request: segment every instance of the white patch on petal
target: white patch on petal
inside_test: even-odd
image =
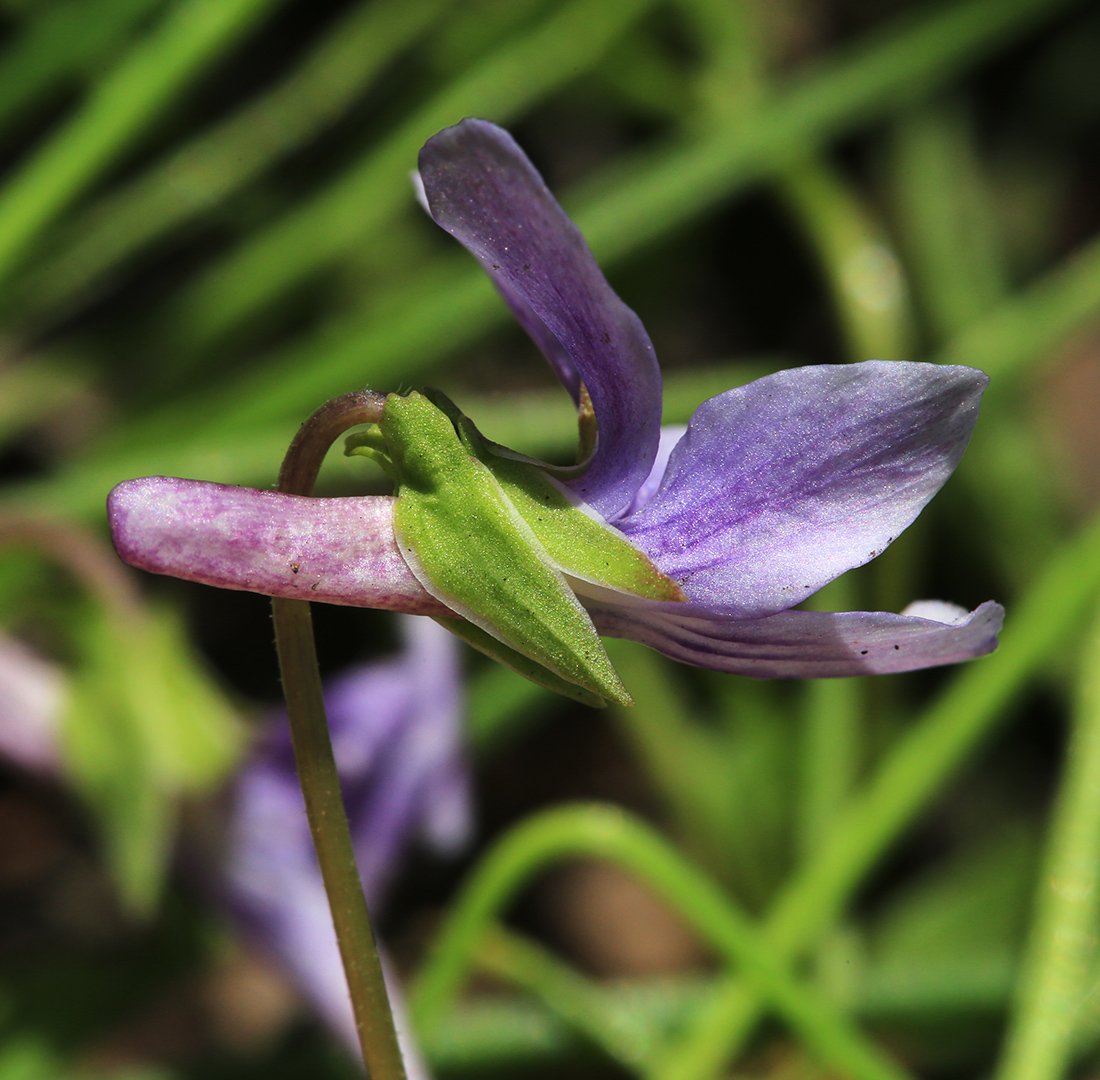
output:
[[[412,170],[409,175],[414,191],[415,197],[425,212],[431,216],[431,212],[423,180],[418,170]]]
[[[661,428],[658,451],[649,475],[637,491],[629,506],[621,513],[617,515],[617,519],[625,518],[641,510],[656,494],[663,480],[672,451],[687,431],[687,424],[666,425]]]
[[[960,625],[968,619],[970,613],[960,606],[939,600],[919,600],[911,603],[901,612],[902,616],[920,618],[947,625]]]

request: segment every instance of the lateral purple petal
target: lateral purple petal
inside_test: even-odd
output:
[[[672,454],[659,492],[635,514],[621,521],[618,527],[697,603],[722,609],[735,618],[759,617],[791,608],[838,575],[875,557],[909,525],[954,470],[970,437],[988,377],[972,368],[914,363],[870,361],[862,364],[810,367],[780,372],[717,396],[700,407]]]
[[[374,607],[415,614],[448,615],[454,614],[425,591],[408,569],[392,535],[392,497],[310,498],[206,482],[154,476],[123,482],[108,497],[108,516],[116,549],[128,564],[155,573],[166,574],[218,587],[345,605]]]
[[[761,619],[733,620],[720,613],[706,614],[695,608],[690,616],[679,614],[665,605],[642,608],[587,605],[601,634],[638,641],[678,661],[700,667],[757,678],[809,678],[897,673],[973,659],[995,650],[1004,612],[1002,606],[988,601],[959,621],[947,623],[926,618],[879,612],[822,613],[792,609]]]
[[[549,360],[577,402],[581,380],[588,389],[598,422],[599,437],[595,455],[584,475],[572,485],[579,496],[610,520],[627,506],[649,472],[657,449],[661,409],[661,380],[653,348],[639,319],[611,290],[579,231],[565,214],[519,146],[505,130],[483,120],[469,119],[430,138],[420,152],[419,169],[432,218],[476,256],[519,320]]]

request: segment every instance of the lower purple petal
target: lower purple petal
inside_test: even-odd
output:
[[[626,606],[588,605],[599,633],[638,641],[678,661],[705,668],[757,678],[811,678],[895,673],[970,660],[995,650],[1004,612],[999,604],[987,601],[963,619],[948,623],[925,618],[881,612],[826,613],[792,610],[757,619],[736,619],[719,612],[708,612],[693,605],[689,614],[670,605]]]
[[[154,476],[120,483],[108,497],[108,517],[118,555],[137,568],[224,588],[345,605],[381,608],[413,614],[450,615],[454,614],[425,591],[408,569],[392,535],[393,497],[312,498],[206,482]]]

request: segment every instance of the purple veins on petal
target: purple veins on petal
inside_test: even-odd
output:
[[[878,612],[851,612],[831,613],[791,610],[760,618],[739,620],[697,609],[682,614],[667,604],[645,609],[606,606],[590,612],[600,633],[638,641],[682,663],[757,678],[814,678],[896,673],[972,659],[994,651],[1005,612],[1000,605],[988,601],[969,614],[951,605],[953,622],[913,615]]]
[[[659,490],[640,510],[618,524],[627,537],[645,551],[664,573],[681,583],[691,600],[738,618],[765,616],[793,607],[836,576],[877,556],[920,512],[957,465],[973,429],[987,377],[972,368],[874,361],[853,365],[810,367],[780,372],[713,398],[699,408],[672,453]]]
[[[116,548],[125,562],[142,569],[220,587],[346,605],[367,606],[420,614],[447,615],[451,612],[427,593],[409,570],[395,542],[392,525],[392,497],[312,498],[213,483],[155,476],[120,483],[108,497],[108,515]]]
[[[653,348],[639,319],[611,289],[577,228],[560,207],[529,160],[507,132],[485,120],[469,119],[430,138],[420,152],[419,171],[432,218],[475,255],[519,320],[548,359],[577,403],[580,399],[580,382],[588,389],[598,421],[598,445],[587,471],[572,485],[579,496],[610,520],[626,507],[647,476],[657,450],[661,410],[661,381]]]

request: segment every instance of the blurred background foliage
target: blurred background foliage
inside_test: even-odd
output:
[[[270,963],[233,939],[196,884],[213,855],[220,791],[278,689],[266,601],[128,573],[105,546],[104,497],[116,481],[154,472],[270,487],[296,425],[326,398],[357,387],[441,386],[496,440],[540,456],[567,457],[574,435],[566,399],[476,267],[416,206],[407,176],[426,137],[469,114],[508,125],[582,228],[616,288],[646,322],[666,374],[666,421],[682,423],[705,397],[784,366],[878,358],[974,364],[993,377],[973,443],[949,486],[887,554],[815,597],[824,607],[898,610],[916,596],[1007,604],[1002,650],[965,668],[878,679],[778,685],[682,669],[623,642],[612,651],[638,706],[596,715],[469,658],[469,724],[478,770],[480,841],[460,867],[415,857],[388,902],[381,930],[413,988],[418,1035],[437,1075],[824,1078],[778,987],[794,979],[825,1014],[848,1016],[895,1066],[877,1073],[853,1051],[851,1075],[1027,1079],[1100,1075],[1096,879],[1100,858],[1100,198],[1100,10],[1071,0],[213,0],[4,0],[0,5],[0,629],[59,664],[66,687],[60,765],[40,775],[8,763],[0,776],[0,1080],[88,1075],[153,1079],[357,1075]],[[323,665],[330,670],[391,647],[391,623],[378,612],[316,611]],[[363,492],[375,481],[335,454],[322,476],[322,494]],[[591,800],[623,806],[659,830],[632,847]]]

